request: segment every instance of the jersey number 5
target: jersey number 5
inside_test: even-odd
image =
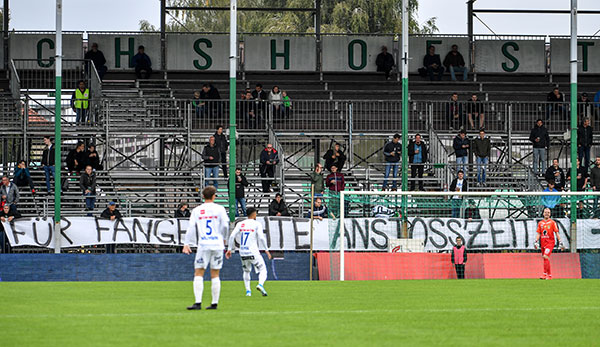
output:
[[[209,231],[205,234],[207,235],[211,235],[213,230],[212,229],[211,225],[210,225],[212,221],[212,220],[208,219],[210,220],[206,220],[206,227]]]

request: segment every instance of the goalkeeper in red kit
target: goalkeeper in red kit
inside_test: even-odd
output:
[[[555,246],[555,240],[558,240],[560,249],[564,250],[565,248],[560,239],[559,231],[556,222],[550,218],[551,214],[550,208],[544,208],[543,215],[544,219],[538,223],[537,236],[534,245],[537,250],[541,246],[544,268],[544,272],[540,279],[546,279],[548,280],[552,278],[549,258]]]

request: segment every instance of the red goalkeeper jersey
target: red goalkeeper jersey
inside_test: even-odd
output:
[[[559,232],[557,225],[555,221],[551,219],[547,220],[543,220],[538,223],[537,233],[540,234],[540,243],[542,248],[554,248],[555,244],[555,233]]]

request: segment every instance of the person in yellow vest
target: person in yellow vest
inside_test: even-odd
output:
[[[88,117],[89,111],[89,106],[90,92],[83,80],[78,81],[78,87],[73,93],[71,100],[71,106],[76,114],[76,124],[85,124],[89,121]]]

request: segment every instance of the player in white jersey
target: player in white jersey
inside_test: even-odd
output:
[[[220,290],[220,283],[219,272],[222,267],[223,261],[224,241],[229,229],[229,218],[223,206],[215,204],[216,189],[211,185],[203,189],[202,193],[205,203],[197,207],[192,210],[188,227],[185,237],[185,243],[183,249],[183,253],[188,254],[192,252],[190,246],[194,244],[194,239],[196,239],[197,249],[194,266],[195,270],[193,284],[195,303],[191,306],[187,307],[188,310],[197,310],[201,309],[202,296],[204,283],[203,278],[205,270],[210,266],[211,272],[211,281],[212,303],[207,309],[216,309],[219,300]]]
[[[257,213],[256,209],[251,207],[247,209],[247,219],[237,224],[229,239],[229,245],[226,254],[226,258],[229,259],[235,246],[235,239],[240,234],[240,255],[243,272],[243,278],[246,290],[246,296],[251,296],[250,285],[250,275],[253,266],[259,278],[259,283],[256,288],[260,291],[263,296],[267,296],[267,292],[264,288],[264,284],[267,278],[267,268],[261,255],[259,249],[259,241],[264,248],[269,259],[273,258],[267,248],[267,244],[262,225],[260,222],[256,221]]]

